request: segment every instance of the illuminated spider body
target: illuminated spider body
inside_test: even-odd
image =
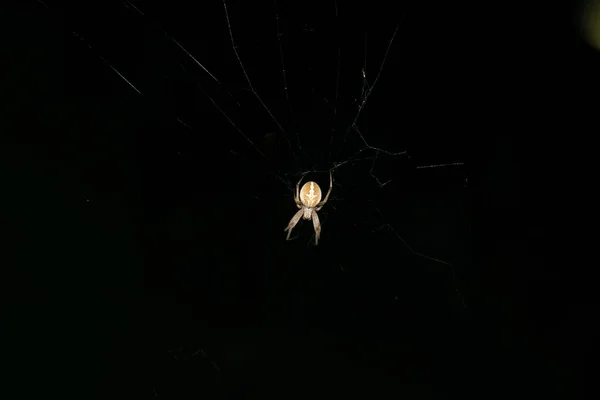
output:
[[[288,232],[285,240],[289,240],[292,231],[301,218],[308,220],[312,219],[315,232],[315,245],[318,245],[321,229],[320,221],[317,212],[326,204],[332,189],[332,176],[330,172],[330,184],[329,189],[323,201],[321,202],[322,192],[318,184],[312,181],[306,182],[300,190],[299,187],[302,180],[301,177],[296,186],[296,192],[294,198],[296,205],[300,209],[292,218],[284,231]]]

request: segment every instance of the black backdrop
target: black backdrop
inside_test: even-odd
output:
[[[599,57],[577,37],[572,7],[522,5],[376,4],[339,5],[337,18],[334,3],[227,3],[232,31],[251,82],[283,128],[279,129],[250,91],[232,49],[222,1],[198,5],[174,2],[25,2],[1,14],[3,37],[3,225],[8,230],[4,283],[9,300],[7,359],[18,376],[16,394],[82,398],[211,398],[387,396],[415,398],[484,397],[583,393],[586,389],[586,349],[591,337],[584,298],[586,283],[567,279],[575,263],[559,263],[549,245],[549,208],[569,182],[559,142],[594,129],[581,123],[598,84]],[[328,170],[333,168],[335,183],[331,201],[322,211],[323,233],[318,247],[312,246],[310,223],[301,222],[288,242],[283,229],[295,211],[291,189],[304,171],[325,188]],[[357,124],[370,145],[411,156],[352,155],[366,146],[350,127],[362,87],[361,70],[365,57],[371,85],[396,27],[397,32],[380,78]],[[280,55],[285,55],[290,100],[285,102]],[[277,46],[274,15],[279,14],[284,53]],[[219,82],[192,61],[186,51],[195,56]],[[290,150],[300,137],[304,151]],[[425,168],[421,167],[455,162],[460,165]]]

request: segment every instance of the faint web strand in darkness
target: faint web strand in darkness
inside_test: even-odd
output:
[[[83,36],[78,33],[74,31],[72,33],[74,37],[79,38],[80,42],[84,44],[95,54],[118,75],[122,79],[138,94],[141,95],[142,93],[122,74],[110,63],[102,56],[98,54],[86,40]]]
[[[278,45],[280,57],[281,66],[283,83],[284,89],[284,94],[288,108],[288,114],[290,118],[293,118],[293,112],[289,98],[289,94],[287,82],[287,72],[285,68],[284,58],[283,53],[283,49],[281,41],[282,34],[280,30],[280,21],[279,14],[277,6],[277,0],[274,0],[274,4],[276,23],[276,29]],[[303,147],[301,146],[300,139],[297,133],[295,133],[296,145],[301,152]],[[286,141],[290,144],[286,136]]]
[[[180,361],[185,361],[190,359],[193,357],[200,355],[211,364],[211,365],[216,371],[221,372],[221,370],[215,361],[210,358],[202,348],[200,348],[191,354],[187,355],[184,348],[176,348],[168,350],[168,354],[169,352],[175,360]]]
[[[188,51],[175,39],[165,31],[159,27],[157,28],[170,40],[183,51],[202,69],[217,83],[221,84],[221,82]],[[131,1],[126,0],[124,5],[132,8],[136,11],[141,15],[145,17],[145,15],[140,9],[130,2]]]
[[[398,157],[396,156],[406,155],[406,151],[395,152],[391,152],[377,147],[371,146],[366,140],[358,128],[359,127],[355,127],[356,131],[363,143],[365,147],[358,151],[347,160],[342,162],[334,163],[332,170],[334,170],[348,163],[352,163],[358,161],[373,160],[372,165],[370,171],[370,175],[377,183],[380,188],[381,188],[391,182],[391,180],[382,183],[373,172],[374,166],[379,154],[382,153],[392,157]],[[364,152],[370,150],[376,151],[374,157],[361,158],[357,158],[357,156]]]
[[[195,356],[199,354],[200,354],[211,364],[213,368],[219,372],[221,372],[220,368],[218,366],[213,360],[208,357],[206,353],[203,349],[199,349],[190,356]]]
[[[281,125],[266,105],[258,94],[253,86],[245,68],[237,50],[237,46],[235,42],[230,22],[226,1],[223,0],[223,5],[224,7],[226,20],[231,41],[234,53],[243,72],[245,78],[248,84],[250,89],[260,103],[279,128],[281,132],[285,133],[285,131]]]
[[[380,77],[388,55],[392,45],[400,26],[400,22],[398,22],[395,29],[389,42],[385,53],[378,72],[375,79],[364,95],[360,104],[356,115],[352,122],[346,131],[346,134],[352,128],[356,127],[356,123],[366,103],[378,81]],[[365,66],[363,69],[363,78],[366,83],[366,58],[365,60]],[[365,49],[366,52],[366,46]]]
[[[356,124],[361,112],[365,105],[381,75],[385,63],[394,40],[398,32],[401,20],[399,21],[391,37],[389,42],[378,72],[374,81],[373,85],[369,85],[366,75],[368,47],[367,32],[365,30],[365,38],[364,57],[362,73],[363,84],[361,90],[361,103],[359,106],[357,114],[346,131],[346,135],[351,127],[355,130],[366,147],[360,150],[352,156],[346,161],[334,164],[333,169],[337,169],[344,164],[365,159],[355,159],[359,154],[367,150],[374,150],[375,154],[371,168],[369,172],[371,177],[375,179],[380,188],[388,184],[391,180],[382,183],[373,172],[376,161],[380,152],[392,156],[406,155],[406,151],[396,152],[391,152],[372,146],[368,143]],[[448,163],[417,166],[416,169],[435,168],[451,166],[461,166],[465,164],[461,162]],[[337,101],[339,84],[339,72],[341,57],[339,45],[338,46],[337,74],[336,81],[336,105]],[[337,1],[334,1],[336,21],[338,17]],[[337,108],[334,105],[334,126]]]
[[[269,161],[265,155],[251,139],[239,128],[209,94],[197,84],[195,85],[208,97],[211,102],[236,130],[255,150],[258,154],[266,160]],[[79,39],[84,44],[113,71],[135,91],[138,95],[143,95],[141,91],[116,68],[101,55],[97,53],[91,45],[86,41],[84,37],[73,30],[73,36]],[[202,68],[214,81],[221,85],[221,82],[207,69],[188,51],[177,41],[163,30],[162,28],[159,28],[165,35],[169,39],[189,57],[193,60],[195,64]],[[145,14],[129,1],[125,1],[125,6],[129,8],[133,9],[141,15],[145,17]],[[287,188],[291,190],[290,184],[278,174],[271,172],[274,176],[284,184]],[[191,130],[191,127],[179,118],[175,120]],[[47,8],[46,4],[42,3]]]
[[[200,85],[196,84],[196,85],[211,102],[228,121],[246,141],[250,143],[255,150],[266,160],[269,160],[266,156],[247,135],[243,132],[214,100]],[[182,45],[162,28],[158,27],[160,31],[189,57],[217,83],[222,86],[220,81]],[[129,1],[125,1],[125,5],[130,7],[140,14],[140,15],[145,17],[145,14],[137,7]],[[177,121],[189,129],[192,128],[178,117]],[[276,177],[289,187],[289,184],[279,176],[275,174]]]
[[[338,11],[337,0],[334,0],[335,14],[336,37],[337,51],[336,75],[335,94],[334,104],[333,111],[333,118],[332,131],[336,130],[335,129],[337,118],[337,106],[339,95],[339,85],[340,73],[341,55],[341,51],[339,43],[339,22]],[[333,140],[333,134],[332,137]]]
[[[361,99],[365,98],[367,91],[368,93],[369,87],[368,82],[366,78],[367,66],[368,37],[368,33],[365,29],[365,38],[364,55],[364,59],[362,71],[362,76],[363,84],[361,88]]]
[[[358,151],[348,160],[334,164],[333,170],[346,164],[361,161],[374,160],[370,170],[370,174],[381,188],[391,181],[381,182],[373,173],[374,166],[380,152],[392,156],[402,155],[407,152],[391,152],[369,145],[357,126],[353,126],[366,147]],[[242,131],[216,102],[203,88],[196,84],[196,85],[236,130],[255,150],[263,159],[269,160],[251,139]],[[394,39],[399,28],[398,24],[388,44],[385,55],[374,83],[365,91],[363,86],[362,101],[353,123],[355,123],[380,75]],[[237,51],[227,11],[227,7],[224,1],[227,22],[230,36],[235,54],[247,80],[254,94],[277,124],[281,126],[256,92],[253,87]],[[199,67],[213,79],[217,84],[221,85],[220,81],[197,59],[179,42],[160,27],[157,28]],[[94,50],[79,33],[74,32],[75,36],[79,38],[91,50],[138,94],[142,95],[141,91],[116,68]],[[356,157],[367,150],[373,150],[377,152],[374,157],[360,159]],[[142,16],[146,17],[144,13],[130,1],[126,1],[125,6],[133,10]],[[428,166],[421,166],[416,168],[425,168],[440,167],[452,165],[462,165],[462,163],[453,163],[449,164],[439,164]],[[273,173],[286,187],[290,187],[289,183],[277,173]],[[282,60],[282,72],[285,78],[286,71],[283,62],[283,54],[279,53]],[[188,128],[192,128],[178,117],[177,121]],[[339,79],[339,70],[336,80],[336,97]],[[363,79],[366,79],[365,69],[367,59],[363,68]],[[284,77],[284,88],[287,96],[287,85]],[[279,26],[277,26],[278,39],[280,40]],[[279,24],[279,17],[276,13],[276,23]],[[340,58],[338,53],[338,67],[339,69]],[[336,5],[336,19],[337,17],[337,2]],[[366,42],[365,44],[365,58],[366,56]],[[279,42],[281,52],[281,42]],[[334,115],[336,109],[334,106]]]
[[[276,124],[281,131],[285,134],[285,131],[268,107],[263,101],[256,91],[249,77],[237,50],[237,46],[233,34],[226,1],[223,0],[226,21],[231,42],[234,53],[251,91]],[[398,23],[392,36],[389,42],[377,75],[373,85],[366,92],[363,85],[363,96],[361,104],[351,126],[355,125],[358,118],[362,109],[366,103],[371,92],[378,80],[397,32],[400,24]],[[373,150],[392,156],[404,155],[407,152],[391,152],[369,145],[364,137],[356,125],[355,129],[366,147],[358,152],[347,161],[335,164],[334,169],[353,161],[361,161],[355,157],[367,150]],[[236,130],[243,136],[264,159],[268,159],[250,138],[243,132],[214,100],[211,96],[198,85],[197,86],[209,99],[213,104]],[[216,83],[222,83],[188,51],[176,40],[161,28],[159,28],[167,38],[168,38],[210,76]],[[276,9],[276,25],[284,83],[285,94],[289,104],[288,90],[285,67],[281,42],[281,33],[279,29],[279,15]],[[339,95],[339,71],[341,59],[340,54],[340,49],[338,44],[338,54],[336,84],[336,100]],[[371,176],[375,179],[381,188],[390,181],[382,183],[373,173],[374,164],[378,154],[373,158],[373,164],[370,171]],[[135,11],[144,16],[143,12],[129,1],[126,1]],[[289,188],[289,183],[277,174],[274,175]],[[365,64],[363,67],[363,78],[366,79],[365,73],[366,69],[366,42],[365,44]],[[336,19],[338,18],[338,13],[337,2],[334,2]],[[189,128],[190,127],[178,118],[178,122]],[[301,148],[298,136],[298,147]],[[335,117],[336,107],[334,107],[334,119]],[[284,135],[289,144],[289,142],[286,136]],[[275,6],[278,4],[275,0]]]
[[[375,179],[380,188],[388,184],[391,180],[382,183],[373,172],[374,167],[379,153],[383,153],[393,157],[407,154],[406,151],[396,152],[392,152],[372,146],[366,140],[356,125],[357,120],[381,74],[386,60],[392,45],[400,26],[400,22],[398,22],[387,47],[377,75],[372,86],[368,85],[366,78],[367,50],[366,31],[365,34],[365,39],[364,62],[362,70],[363,78],[363,84],[361,94],[361,102],[357,114],[346,131],[346,133],[353,127],[366,147],[358,151],[346,161],[333,163],[332,171],[346,164],[361,161],[372,159],[373,161],[370,171],[370,176]],[[341,52],[338,41],[337,54],[336,91],[335,97],[333,121],[333,129],[335,129],[335,123],[337,111],[336,105],[339,94],[339,74],[341,59]],[[357,158],[357,156],[368,150],[375,150],[375,156],[368,158]],[[334,1],[336,23],[338,19],[338,12],[337,1]],[[324,170],[314,170],[310,172],[327,172]],[[284,78],[285,80],[285,69],[283,69]],[[287,97],[287,85],[285,88]],[[278,14],[276,16],[278,25]],[[278,40],[280,35],[278,29]],[[282,69],[283,67],[283,59],[282,57]]]
[[[280,31],[280,22],[279,13],[277,9],[277,0],[274,1],[275,11],[276,24],[278,44],[280,55],[280,59],[282,70],[282,76],[284,88],[284,94],[289,108],[290,106],[290,115],[291,113],[291,107],[289,101],[289,96],[287,82],[286,72],[283,54],[281,39],[282,34]]]
[[[423,254],[412,249],[404,239],[390,223],[385,223],[375,230],[380,230],[386,228],[395,234],[396,236],[411,253],[419,257],[445,265],[450,267],[453,283],[454,281],[455,288],[454,288],[458,298],[464,308],[467,309],[468,307],[458,287],[457,282],[454,266],[450,263],[446,261]],[[377,208],[374,209],[379,213],[381,219],[385,221],[386,219],[381,211]]]
[[[284,133],[284,137],[291,149],[291,146],[283,128],[281,125],[256,91],[249,77],[237,50],[237,46],[235,42],[230,21],[226,2],[223,0],[225,15],[233,51],[242,70],[250,89],[261,105],[267,112],[282,133]],[[229,122],[253,147],[264,159],[268,161],[268,159],[265,155],[247,135],[239,128],[216,102],[197,84],[196,86],[208,97],[213,104]],[[180,43],[161,28],[159,28],[164,35],[183,51],[218,84],[222,83],[188,51]],[[286,99],[288,98],[287,84],[285,74],[285,70],[283,60],[283,54],[281,46],[279,28],[279,17],[276,13],[277,23],[277,31],[280,48],[280,53],[284,79],[284,84]],[[126,1],[126,4],[143,16],[145,16],[143,12],[129,1]],[[277,174],[274,175],[289,188],[289,184]],[[189,126],[179,119],[176,120],[189,128]],[[300,149],[299,140],[297,137],[298,146]]]
[[[369,172],[370,176],[376,181],[380,189],[386,185],[391,182],[391,179],[385,182],[381,182],[374,173],[373,171],[375,167],[376,162],[379,154],[379,152],[376,152],[370,169]]]
[[[417,169],[436,168],[442,167],[453,166],[462,166],[465,164],[462,162],[452,162],[454,163],[435,164],[419,166],[414,167]]]

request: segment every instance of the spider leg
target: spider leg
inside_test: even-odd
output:
[[[329,197],[332,190],[332,182],[333,184],[332,178],[332,174],[330,170],[330,185],[327,193],[325,198],[315,207],[318,212],[325,204],[328,200]]]
[[[318,245],[318,243],[320,236],[321,230],[321,226],[319,218],[317,212],[313,209],[311,218],[313,222],[313,226],[315,231],[315,245]]]
[[[294,199],[296,204],[299,207],[297,208],[301,208],[301,204],[299,196],[299,186],[304,176],[303,174],[297,183],[296,187],[296,191]]]
[[[288,225],[284,230],[284,232],[288,232],[286,239],[286,240],[290,240],[290,236],[293,229],[296,226],[303,214],[303,210],[301,208],[292,218],[288,224]]]

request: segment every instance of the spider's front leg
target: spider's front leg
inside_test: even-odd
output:
[[[333,179],[332,178],[332,173],[330,170],[330,185],[327,193],[324,199],[318,204],[317,203],[316,210],[319,211],[327,202],[329,197],[332,190]]]
[[[296,204],[298,208],[301,208],[302,206],[301,201],[299,195],[299,186],[304,176],[303,174],[297,183],[296,187],[296,191],[294,199]]]

